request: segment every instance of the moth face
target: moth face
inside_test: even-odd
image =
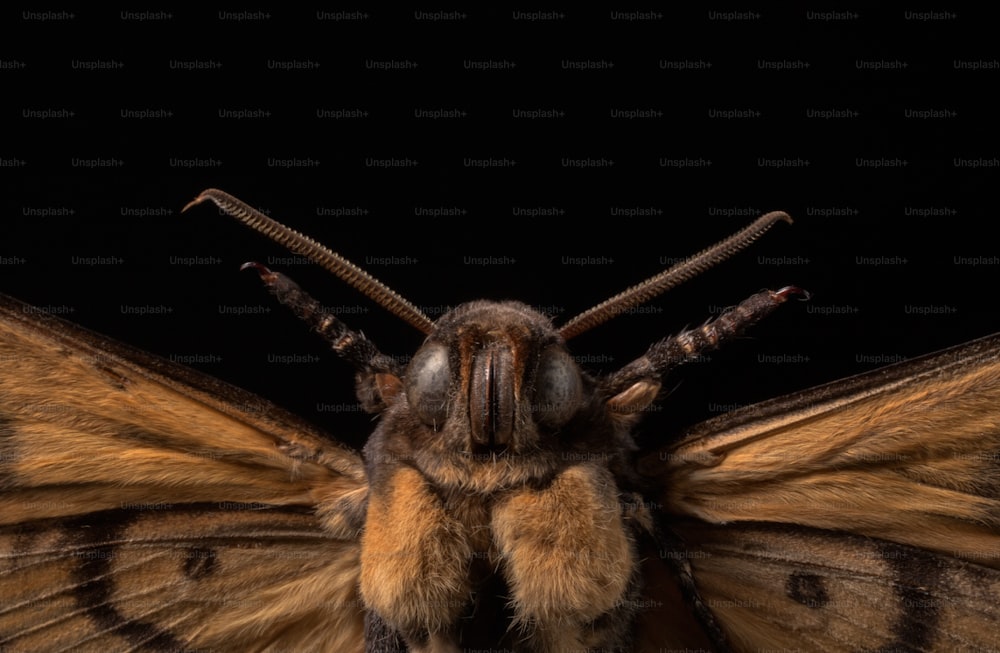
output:
[[[570,356],[547,318],[520,303],[475,302],[461,306],[441,318],[432,334],[410,362],[405,379],[406,396],[409,408],[422,424],[453,439],[455,446],[471,452],[502,451],[520,452],[534,447],[543,436],[559,429],[575,415],[584,401],[584,386],[580,370]]]

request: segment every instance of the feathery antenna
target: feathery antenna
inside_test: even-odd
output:
[[[182,212],[207,200],[213,202],[223,212],[285,247],[290,251],[308,258],[334,274],[391,312],[426,334],[430,333],[433,328],[433,321],[411,303],[353,263],[305,235],[274,220],[229,194],[217,189],[207,189],[183,208]]]
[[[692,278],[744,249],[779,221],[793,222],[789,214],[775,210],[760,217],[745,228],[697,254],[597,305],[573,318],[560,329],[561,336],[567,340],[611,319],[617,315],[634,307],[645,303],[666,291]]]

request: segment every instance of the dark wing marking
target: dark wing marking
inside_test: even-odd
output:
[[[368,488],[361,457],[277,407],[216,380],[109,340],[0,296],[0,596],[0,642],[9,647],[36,650],[133,650],[309,648],[319,642],[335,651],[363,649],[362,611],[357,596],[359,534]]]
[[[734,650],[913,651],[995,651],[1000,645],[1000,570],[913,547],[853,535],[795,526],[753,523],[710,525],[694,520],[675,522],[674,528],[686,542],[699,594],[719,620]]]

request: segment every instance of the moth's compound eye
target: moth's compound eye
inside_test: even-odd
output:
[[[451,379],[448,350],[445,345],[438,343],[429,343],[417,351],[409,365],[406,376],[406,394],[409,406],[414,410],[421,421],[430,426],[440,426],[447,418],[450,383]]]
[[[536,422],[551,427],[558,427],[566,423],[577,411],[582,400],[582,382],[578,367],[566,351],[557,347],[551,347],[543,352],[540,358],[536,381],[535,399],[533,412]]]

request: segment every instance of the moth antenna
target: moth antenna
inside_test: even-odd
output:
[[[609,320],[619,314],[648,301],[674,287],[691,279],[732,256],[747,247],[779,221],[792,222],[791,216],[781,211],[773,211],[761,216],[738,232],[658,274],[579,314],[564,325],[560,330],[562,337],[567,340]]]
[[[385,356],[362,333],[351,330],[335,314],[324,307],[284,274],[272,271],[262,264],[255,262],[246,262],[240,266],[241,270],[252,269],[256,271],[268,290],[275,295],[279,302],[291,309],[297,316],[308,324],[328,342],[336,353],[362,372],[390,373],[398,376],[401,372],[392,359]]]
[[[220,210],[281,245],[290,251],[308,258],[334,274],[395,315],[401,318],[425,334],[433,330],[433,321],[415,306],[384,284],[348,260],[307,236],[272,219],[226,192],[212,188],[204,191],[183,208],[182,212],[207,200],[213,202]]]

